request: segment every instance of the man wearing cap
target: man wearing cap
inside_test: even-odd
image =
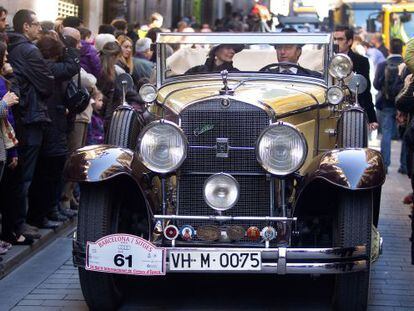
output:
[[[153,52],[151,49],[152,40],[148,38],[142,38],[136,41],[135,48],[136,54],[134,55],[133,62],[134,67],[133,69],[132,76],[136,82],[140,80],[140,79],[145,78],[150,79],[155,64],[149,60],[152,56]]]
[[[204,65],[201,65],[190,68],[185,74],[211,73],[212,72],[221,72],[222,70],[226,70],[229,72],[235,72],[240,71],[233,66],[233,58],[235,54],[244,49],[244,45],[238,44],[221,44],[212,48],[209,53],[206,61]]]

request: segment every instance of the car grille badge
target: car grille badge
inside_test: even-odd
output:
[[[214,129],[215,125],[213,124],[203,124],[203,125],[196,128],[193,132],[194,136],[196,136],[196,137],[213,129]]]
[[[216,141],[216,157],[221,158],[228,158],[229,156],[229,149],[228,138],[217,138]]]

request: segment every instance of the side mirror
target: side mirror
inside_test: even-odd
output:
[[[115,81],[116,87],[118,89],[122,90],[122,103],[123,105],[127,104],[125,99],[126,97],[126,93],[129,91],[134,90],[134,83],[132,78],[131,75],[130,75],[126,73],[121,73],[123,74],[118,75]]]
[[[376,19],[372,18],[368,18],[366,22],[367,24],[367,32],[374,33],[376,32],[376,23],[375,25]]]
[[[366,90],[368,85],[367,80],[365,77],[360,74],[355,74],[351,79],[348,85],[348,87],[353,94],[357,96],[354,97],[356,98],[355,105],[358,106],[359,106],[358,98],[357,94],[358,95],[362,93]]]

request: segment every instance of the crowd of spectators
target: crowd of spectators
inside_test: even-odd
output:
[[[76,184],[63,181],[62,175],[67,156],[75,150],[86,145],[104,143],[106,130],[113,111],[121,102],[122,95],[116,89],[116,78],[123,73],[129,73],[137,84],[149,79],[154,69],[154,40],[162,25],[162,15],[153,13],[148,27],[130,26],[124,19],[116,19],[110,24],[100,26],[98,35],[85,27],[79,17],[58,18],[55,22],[38,20],[35,12],[24,9],[18,11],[12,18],[12,25],[6,26],[7,9],[0,6],[0,167],[1,229],[0,254],[4,254],[13,245],[29,245],[41,236],[39,228],[56,228],[63,222],[76,216],[79,192]],[[80,93],[83,98],[74,103]]]

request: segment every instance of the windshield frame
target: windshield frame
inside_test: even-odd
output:
[[[333,54],[333,38],[331,33],[282,33],[277,33],[188,33],[158,33],[156,42],[157,46],[157,63],[156,78],[157,88],[175,81],[202,79],[204,75],[194,75],[166,77],[166,44],[170,43],[177,44],[243,44],[250,45],[267,44],[271,45],[276,43],[281,44],[317,44],[324,45],[323,78],[324,83],[328,84],[328,69],[329,62]],[[245,78],[257,76],[258,72],[240,72]],[[304,76],[303,78],[309,78]]]

